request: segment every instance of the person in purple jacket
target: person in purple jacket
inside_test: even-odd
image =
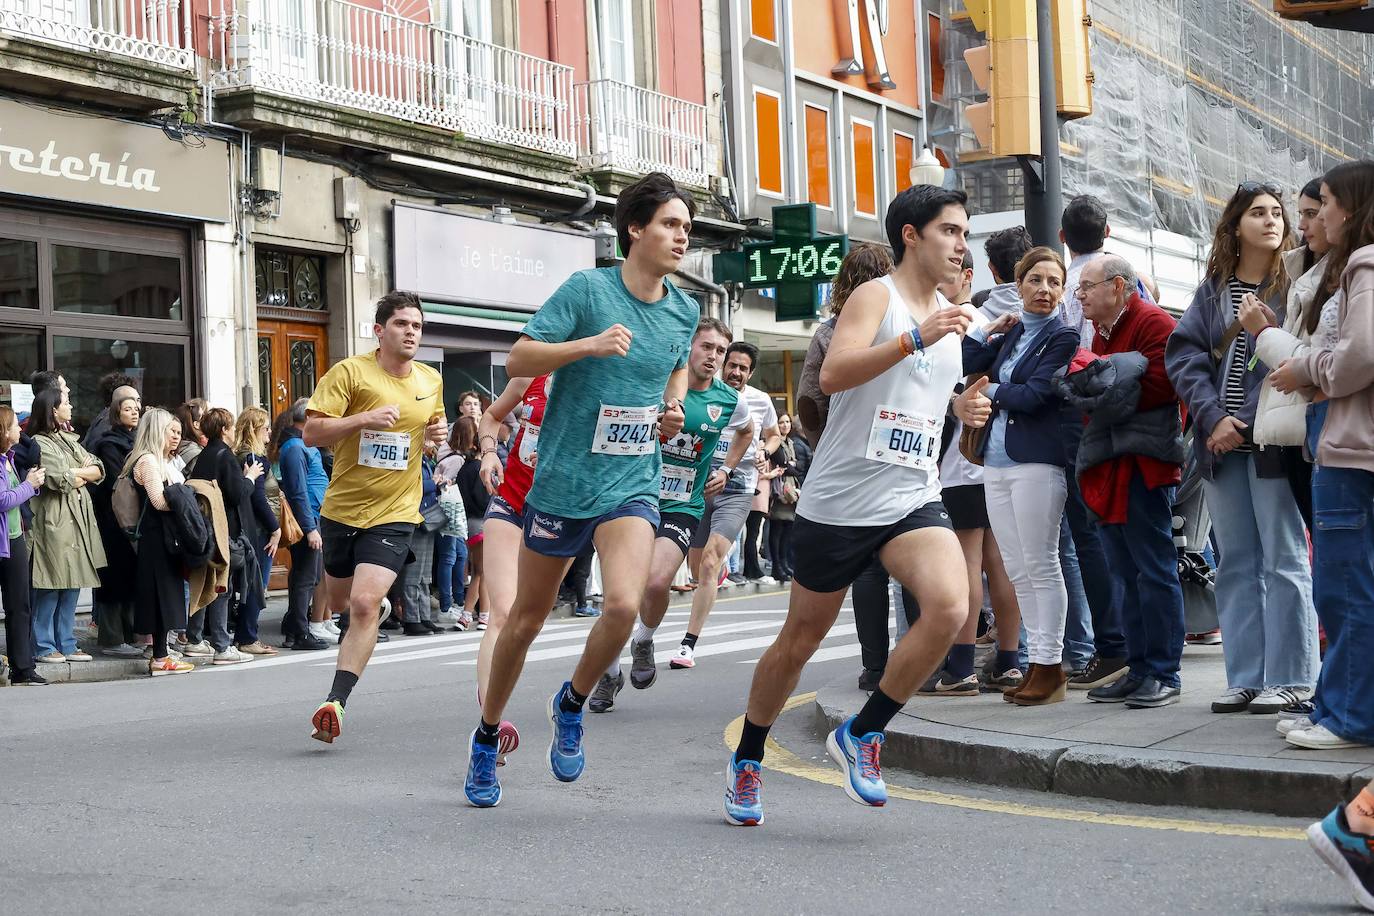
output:
[[[12,670],[11,684],[41,686],[48,682],[35,670],[31,634],[30,586],[28,550],[20,515],[20,506],[34,497],[46,477],[42,466],[32,467],[21,481],[11,454],[21,435],[16,415],[9,405],[0,405],[0,598],[5,608],[7,653]]]

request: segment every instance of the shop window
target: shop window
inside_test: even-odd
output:
[[[32,374],[44,367],[44,331],[34,328],[19,328],[0,325],[0,403],[14,404],[14,388],[22,388],[19,399],[21,406],[28,404],[31,398],[29,380]]]
[[[107,405],[99,403],[99,378],[110,372],[119,371],[132,376],[146,406],[174,407],[183,400],[187,389],[186,366],[186,347],[184,343],[114,337],[111,332],[98,337],[53,335],[53,365],[61,370],[70,388],[73,407],[73,425],[79,430],[87,429],[94,416]]]
[[[877,198],[874,141],[874,129],[872,123],[857,119],[852,119],[851,139],[854,185],[854,210],[856,214],[876,217],[877,211]]]
[[[894,188],[899,193],[912,186],[910,174],[915,161],[914,137],[900,132],[893,132],[894,167]]]
[[[775,0],[750,0],[750,15],[751,35],[755,38],[773,43],[777,43],[777,34]]]
[[[255,257],[256,295],[258,305],[314,311],[322,311],[327,309],[324,297],[324,261],[320,256],[275,251],[258,247]]]
[[[53,303],[56,311],[130,318],[182,320],[181,263],[179,258],[140,253],[54,244],[53,249]]]
[[[942,31],[943,26],[941,16],[935,13],[928,13],[927,35],[928,43],[927,54],[930,94],[933,101],[943,101],[945,94],[945,70],[941,47]]]
[[[38,246],[36,242],[24,240],[0,239],[0,308],[20,308],[39,309],[38,274]]]
[[[804,124],[806,149],[808,201],[829,209],[832,205],[830,149],[829,114],[827,109],[807,104],[805,108]]]
[[[759,192],[781,197],[783,193],[781,115],[781,96],[755,86],[754,93],[756,160]]]

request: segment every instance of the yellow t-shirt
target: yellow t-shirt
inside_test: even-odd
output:
[[[342,360],[327,371],[310,398],[306,409],[331,418],[350,416],[392,404],[400,410],[400,420],[386,431],[363,430],[349,435],[335,444],[333,474],[327,489],[320,514],[336,522],[358,528],[368,528],[387,523],[423,521],[419,508],[422,495],[421,463],[425,427],[433,417],[443,414],[442,377],[433,367],[413,361],[410,375],[404,378],[395,377],[379,367],[376,351]]]

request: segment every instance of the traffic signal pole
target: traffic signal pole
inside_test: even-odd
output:
[[[1059,249],[1058,233],[1063,206],[1055,70],[1055,45],[1052,18],[1051,0],[1036,0],[1039,73],[1039,98],[1041,145],[1041,155],[1038,159],[1025,156],[1017,157],[1025,175],[1025,224],[1035,245],[1045,245]]]

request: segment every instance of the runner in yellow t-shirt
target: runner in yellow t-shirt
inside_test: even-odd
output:
[[[312,716],[313,738],[330,743],[339,735],[346,700],[369,660],[377,640],[381,602],[405,564],[414,559],[409,547],[416,524],[423,520],[419,509],[422,492],[421,467],[423,442],[442,443],[447,434],[440,373],[414,360],[425,323],[419,298],[410,292],[391,292],[377,303],[374,330],[380,346],[376,351],[342,360],[327,371],[309,400],[303,437],[307,445],[334,448],[334,471],[323,502],[320,527],[327,594],[331,609],[347,602],[350,626],[341,641],[332,690]]]

